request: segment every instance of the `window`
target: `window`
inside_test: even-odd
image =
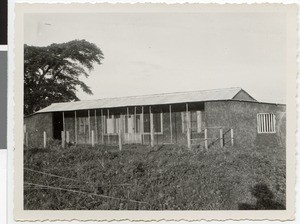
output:
[[[115,122],[114,118],[107,118],[106,121],[106,133],[109,134],[115,133],[114,120]]]
[[[154,133],[158,134],[162,134],[163,132],[163,114],[161,113],[153,113],[153,123]],[[150,114],[144,114],[144,133],[150,133]]]
[[[157,133],[162,133],[163,126],[162,119],[162,113],[154,113],[153,116],[153,122],[154,132]]]
[[[88,128],[88,118],[86,117],[78,117],[79,128],[78,132],[81,133],[86,133],[86,131]]]
[[[189,111],[188,114],[189,112],[190,123],[190,127],[193,132],[197,132],[200,133],[202,129],[202,127],[203,113],[205,112],[201,111]],[[187,125],[187,121],[186,112],[182,112],[181,114],[182,124],[182,133],[185,133],[186,131]]]
[[[126,115],[125,118],[125,133],[139,133],[140,131],[140,127],[141,123],[140,125],[141,120],[140,119],[140,115],[138,114],[134,115],[136,116],[132,115]]]
[[[201,132],[203,127],[202,128],[203,115],[204,111],[197,111],[197,132],[200,133]]]
[[[112,115],[106,118],[105,127],[105,133],[108,134],[117,134],[119,130],[119,124],[120,120],[119,116],[116,116]]]
[[[141,127],[140,129],[141,123],[140,115],[138,114],[137,113],[135,120],[135,129],[136,133],[140,133],[141,129],[140,131]]]
[[[260,113],[258,114],[257,115],[257,127],[258,133],[275,133],[276,131],[276,118],[274,114],[268,113]]]
[[[142,124],[142,118],[141,114],[136,114],[135,116],[133,115],[125,115],[121,125],[123,129],[124,133],[131,133],[129,134],[137,133],[141,133],[142,131],[142,127],[144,127],[144,133],[149,134],[150,132],[150,114],[144,114],[144,124]],[[119,130],[120,120],[120,116],[112,115],[108,116],[110,117],[105,117],[105,121],[104,126],[105,130],[104,133],[109,134],[118,134]],[[163,132],[163,114],[161,113],[153,113],[153,123],[154,133],[158,134],[162,134]]]
[[[144,114],[144,133],[150,133],[150,114]]]

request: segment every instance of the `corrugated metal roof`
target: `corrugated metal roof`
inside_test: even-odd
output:
[[[154,105],[172,104],[179,103],[198,102],[205,101],[228,100],[233,99],[235,95],[239,93],[243,89],[239,88],[228,88],[224,89],[204,90],[199,91],[185,92],[169,93],[149,95],[137,96],[122,97],[114,98],[109,98],[93,100],[88,100],[72,102],[60,103],[54,103],[47,107],[35,113],[40,113],[62,111],[69,111],[89,109],[108,108],[122,107],[131,106]]]

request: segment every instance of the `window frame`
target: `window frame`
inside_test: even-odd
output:
[[[115,129],[114,131],[116,132],[112,133],[108,133],[107,130],[107,120],[109,119],[113,119],[113,121],[114,125],[118,126],[116,123],[119,118],[120,120],[120,117],[117,117],[113,115],[108,116],[104,116],[105,121],[104,130],[104,135],[118,135],[118,131],[117,133]],[[144,129],[144,120],[140,119],[143,117],[142,114],[142,113],[138,114],[135,114],[138,115],[140,117],[139,132],[136,132],[136,134],[143,134],[147,135],[150,134],[150,130],[149,132],[145,132]],[[155,131],[154,134],[163,134],[163,112],[156,113],[159,114],[160,118],[160,125],[161,131],[159,132]],[[124,124],[122,124],[123,126],[123,131],[126,135],[126,119],[127,121],[128,117],[135,116],[132,114],[128,115],[124,115]],[[135,118],[135,125],[137,125],[136,120]],[[142,123],[143,121],[143,125]],[[143,127],[143,131],[142,129]],[[149,115],[150,117],[150,114]],[[136,126],[135,127],[136,129]]]
[[[156,132],[155,130],[154,134],[163,134],[163,112],[159,112],[158,114],[160,114],[160,118],[161,124],[160,123],[161,131],[160,132]],[[150,134],[150,130],[149,132],[145,132],[144,125],[144,120],[142,121],[143,123],[143,130],[144,128],[143,132],[141,132],[139,133],[143,134],[147,135]],[[149,115],[150,117],[150,112]],[[153,112],[152,114],[154,114]]]
[[[109,136],[113,135],[117,135],[119,134],[118,131],[119,126],[118,121],[119,123],[120,116],[110,115],[111,116],[104,115],[104,135],[106,136],[111,135]],[[112,119],[113,125],[113,131],[115,132],[111,133],[108,133],[108,119]]]
[[[258,113],[257,116],[257,133],[260,134],[272,134],[276,133],[276,115],[273,113]]]
[[[139,132],[135,132],[136,134],[141,133],[140,131],[141,127],[141,114],[136,114],[134,118],[134,116],[134,114],[128,114],[124,115],[124,123],[122,124],[123,126],[123,132],[126,134],[128,134],[128,119],[132,117],[133,117],[134,125],[134,127],[135,131],[136,131],[138,127],[139,131]],[[137,118],[138,116],[140,121],[138,122],[137,123]]]
[[[203,126],[203,112],[205,111],[201,110],[195,110],[191,111],[188,111],[190,119],[190,123],[189,125],[191,128],[192,122],[191,118],[192,118],[191,112],[195,112],[197,121],[196,120],[197,126],[197,133],[201,133]],[[182,133],[186,133],[186,125],[187,127],[186,114],[187,113],[186,111],[182,111],[181,114],[181,118],[182,122],[181,120],[182,128]],[[201,119],[198,119],[199,118]]]

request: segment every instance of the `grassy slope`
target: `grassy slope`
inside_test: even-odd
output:
[[[24,159],[25,167],[80,180],[77,182],[44,175],[24,170],[24,181],[32,183],[59,187],[68,189],[72,189],[119,198],[141,201],[147,204],[133,202],[126,200],[111,199],[77,193],[51,189],[42,189],[26,185],[24,192],[24,209],[31,209],[123,209],[149,209],[153,210],[170,209],[192,210],[233,209],[238,209],[242,202],[249,206],[257,204],[254,196],[259,197],[251,190],[256,184],[258,193],[265,195],[268,190],[269,201],[260,204],[267,204],[271,201],[285,205],[285,156],[284,149],[232,149],[201,151],[189,151],[185,148],[170,145],[160,148],[152,148],[145,146],[129,146],[120,152],[116,147],[100,146],[93,148],[86,146],[72,147],[68,149],[62,149],[55,147],[46,150],[40,149],[25,150]],[[270,194],[274,194],[274,198],[270,198]],[[264,205],[260,208],[269,209]]]

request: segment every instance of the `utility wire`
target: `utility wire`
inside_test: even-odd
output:
[[[60,188],[60,187],[47,186],[45,185],[36,184],[28,182],[23,182],[26,184],[38,187],[42,187],[44,188],[57,190],[66,191],[74,193],[86,194],[87,195],[100,197],[105,198],[119,200],[124,201],[128,201],[137,203],[146,204],[150,206],[150,204],[146,202],[143,202],[135,200],[130,199],[118,198],[110,196],[103,195],[94,193],[85,192],[76,190]]]

